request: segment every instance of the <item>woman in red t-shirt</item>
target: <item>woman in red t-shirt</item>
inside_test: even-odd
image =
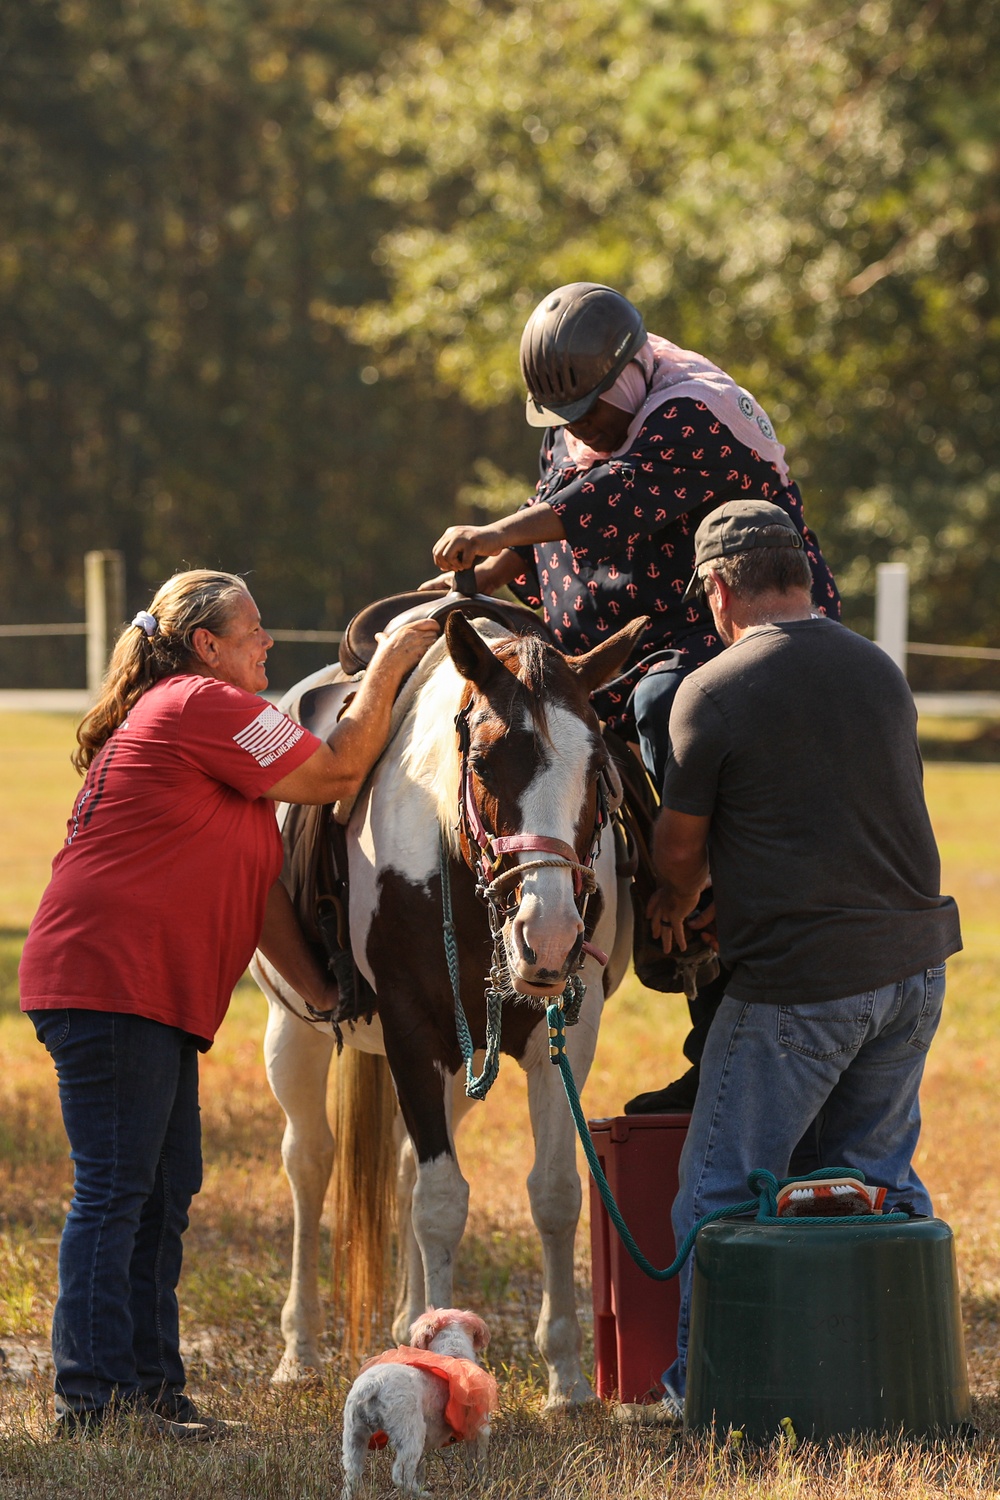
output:
[[[210,1046],[236,983],[257,946],[298,992],[320,1010],[331,1006],[330,982],[304,941],[280,877],[282,849],[273,802],[323,803],[354,795],[386,743],[395,690],[439,632],[433,621],[416,622],[381,642],[356,697],[326,743],[261,699],[271,638],[242,579],[199,569],[173,576],[120,636],[98,701],[79,727],[76,766],[86,777],[23,952],[20,973],[21,1004],[56,1064],[62,1110],[75,1168],[75,1192],[59,1249],[59,1292],[53,1322],[57,1432],[92,1432],[114,1413],[127,1410],[167,1437],[204,1441],[222,1433],[223,1424],[200,1417],[184,1389],[176,1297],[189,1204],[202,1183],[197,1054]]]

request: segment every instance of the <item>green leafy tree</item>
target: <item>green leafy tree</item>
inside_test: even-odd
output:
[[[413,23],[409,6],[390,0],[374,13],[359,0],[191,0],[26,0],[0,14],[5,86],[0,99],[0,145],[6,166],[0,186],[0,593],[5,620],[73,618],[81,613],[82,553],[92,547],[122,547],[134,606],[171,570],[202,563],[248,571],[267,618],[277,625],[336,626],[371,597],[409,586],[430,571],[429,549],[490,424],[427,384],[387,380],[337,326],[340,311],[379,294],[382,275],[371,259],[372,242],[391,219],[322,121],[337,84]],[[0,659],[8,680],[66,680],[63,664],[19,643]]]
[[[1000,570],[1000,445],[997,438],[1000,59],[1000,10],[987,0],[934,0],[926,5],[880,0],[839,8],[792,0],[726,5],[704,0],[630,0],[612,8],[591,0],[455,0],[375,71],[346,81],[325,121],[374,166],[373,188],[394,215],[375,252],[393,292],[362,307],[349,326],[391,372],[431,367],[438,383],[485,409],[519,395],[517,340],[526,315],[548,287],[579,278],[606,281],[632,296],[653,328],[714,357],[760,396],[778,425],[856,622],[869,614],[875,562],[902,557],[914,571],[914,632],[945,640],[995,641]]]
[[[856,622],[865,620],[877,560],[903,556],[915,571],[915,633],[942,640],[995,641],[1000,559],[1000,472],[995,407],[998,373],[998,9],[988,0],[873,0],[832,13],[814,0],[622,0],[429,0],[422,10],[389,0],[375,11],[354,0],[28,0],[0,11],[0,216],[0,596],[5,619],[79,616],[81,552],[98,545],[125,549],[134,602],[173,567],[204,562],[247,570],[274,624],[341,625],[350,609],[427,574],[429,541],[454,514],[511,505],[532,486],[534,439],[522,420],[515,351],[525,316],[546,288],[577,277],[608,281],[635,298],[651,327],[712,356],[758,393],[778,425]],[[43,662],[20,646],[0,666],[42,680]]]

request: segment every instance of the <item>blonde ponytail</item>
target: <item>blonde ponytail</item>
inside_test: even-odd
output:
[[[246,584],[238,576],[199,568],[174,575],[160,587],[147,610],[139,613],[132,625],[126,625],[117,639],[97,702],[80,723],[76,736],[79,746],[72,762],[83,775],[105,743],[146,691],[163,678],[192,669],[195,658],[191,643],[195,631],[202,627],[217,635],[225,635],[235,608],[247,594]]]

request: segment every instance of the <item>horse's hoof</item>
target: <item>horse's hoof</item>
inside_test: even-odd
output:
[[[278,1387],[294,1385],[301,1388],[322,1385],[322,1374],[316,1365],[302,1362],[295,1356],[287,1353],[282,1356],[278,1366],[271,1377],[271,1385]]]
[[[571,1391],[549,1396],[543,1408],[543,1415],[575,1415],[583,1408],[594,1405],[598,1400],[587,1382],[582,1379],[575,1383]]]

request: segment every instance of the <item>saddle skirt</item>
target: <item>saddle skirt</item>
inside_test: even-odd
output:
[[[371,1358],[362,1365],[361,1374],[379,1365],[400,1364],[416,1368],[445,1382],[448,1388],[448,1398],[443,1418],[452,1432],[449,1443],[475,1438],[498,1406],[498,1390],[495,1378],[474,1361],[460,1357],[440,1355],[430,1350],[402,1345]],[[384,1446],[387,1436],[378,1430],[369,1440],[369,1447],[376,1448]]]

